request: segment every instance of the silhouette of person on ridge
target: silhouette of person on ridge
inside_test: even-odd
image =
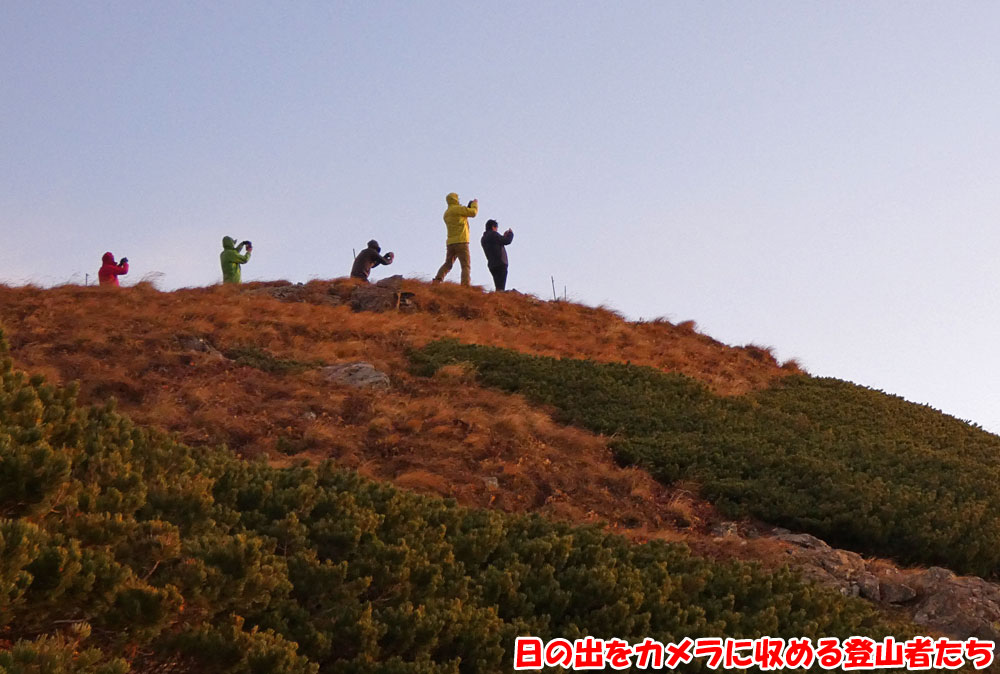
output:
[[[119,283],[118,276],[127,274],[129,270],[128,259],[124,256],[119,263],[115,262],[114,255],[110,252],[106,252],[102,258],[102,264],[98,273],[99,285],[119,287]]]
[[[478,200],[474,199],[465,206],[461,206],[457,193],[449,193],[445,199],[448,205],[443,217],[447,230],[448,235],[446,243],[446,259],[434,278],[434,282],[441,282],[451,270],[456,259],[461,263],[461,284],[468,287],[471,282],[471,267],[469,243],[470,239],[468,223],[468,218],[477,216],[478,210]]]
[[[496,289],[499,293],[505,291],[508,269],[508,260],[505,247],[511,243],[514,235],[512,230],[508,228],[503,235],[498,233],[498,224],[496,220],[491,219],[486,222],[485,231],[481,239],[481,244],[487,259],[488,269],[493,277]]]
[[[241,266],[249,261],[252,253],[252,243],[249,241],[241,241],[237,247],[234,238],[227,236],[222,239],[223,250],[220,256],[221,265],[223,277],[223,283],[230,284],[241,284]],[[239,251],[245,247],[246,251],[245,255]]]
[[[361,279],[367,282],[369,281],[369,275],[372,268],[379,265],[391,265],[394,259],[394,252],[389,252],[384,256],[380,255],[381,248],[376,240],[370,240],[367,245],[367,248],[361,251],[355,258],[350,275],[353,278]]]

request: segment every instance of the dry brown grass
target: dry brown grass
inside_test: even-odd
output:
[[[464,504],[519,512],[534,511],[573,521],[604,521],[639,538],[674,537],[702,529],[715,515],[691,490],[667,490],[642,471],[617,467],[603,439],[553,422],[548,414],[520,398],[478,388],[468,367],[450,366],[429,380],[408,376],[407,350],[444,337],[543,355],[629,362],[689,374],[723,394],[736,394],[762,387],[791,371],[751,348],[732,348],[696,332],[693,323],[675,326],[665,319],[632,324],[611,310],[536,299],[515,293],[489,294],[451,284],[405,282],[404,289],[416,294],[414,311],[354,314],[344,303],[356,283],[338,280],[294,286],[279,283],[160,292],[149,286],[117,290],[68,286],[52,289],[0,287],[0,316],[18,366],[58,382],[81,381],[81,400],[93,404],[117,397],[121,409],[139,422],[168,430],[190,443],[224,443],[247,457],[265,455],[278,464],[299,460],[331,458],[362,473],[415,490],[452,497]],[[330,383],[314,369],[278,374],[240,365],[212,353],[192,350],[182,339],[194,336],[222,351],[249,346],[279,358],[307,363],[364,360],[391,374],[394,388],[382,394],[360,392]],[[279,288],[284,299],[270,295]]]
[[[274,465],[325,459],[418,492],[454,498],[462,505],[541,514],[574,523],[599,522],[636,540],[682,540],[703,556],[757,560],[775,568],[788,563],[787,546],[769,539],[715,538],[709,531],[720,518],[692,483],[663,487],[642,470],[617,466],[604,438],[555,423],[547,412],[521,398],[477,387],[471,368],[459,364],[444,368],[432,379],[408,376],[406,350],[443,337],[551,356],[630,362],[688,374],[725,395],[758,389],[801,368],[794,360],[779,366],[766,347],[731,348],[697,332],[693,320],[675,326],[663,319],[631,324],[611,311],[511,294],[488,294],[448,284],[405,283],[404,289],[417,294],[414,312],[355,313],[343,304],[355,283],[339,280],[296,287],[271,284],[158,292],[149,285],[115,291],[68,286],[49,290],[0,287],[0,318],[18,366],[56,382],[80,381],[82,401],[99,404],[114,396],[122,410],[140,423],[170,431],[191,444],[224,443],[245,456],[267,456]],[[240,365],[215,353],[192,350],[183,338],[198,337],[222,351],[249,346],[279,358],[307,363],[364,360],[391,374],[393,387],[381,393],[358,391],[330,383],[315,368],[271,372]],[[276,287],[286,293],[284,302],[270,295]]]

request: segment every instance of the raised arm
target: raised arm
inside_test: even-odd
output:
[[[456,210],[458,215],[466,217],[475,217],[478,212],[478,200],[474,200],[469,203],[469,206],[465,206],[457,205]]]
[[[235,249],[231,249],[224,252],[224,256],[223,261],[227,263],[244,264],[249,261],[251,254],[251,250],[247,250],[247,252],[243,254],[238,253]]]

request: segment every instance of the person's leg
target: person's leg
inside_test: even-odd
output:
[[[468,287],[471,283],[471,269],[470,246],[468,242],[463,244],[456,244],[458,248],[457,252],[459,261],[461,265],[461,284]]]
[[[494,281],[496,291],[501,292],[505,290],[506,274],[506,267],[501,265],[502,266],[492,266],[488,267]]]
[[[439,269],[436,276],[434,277],[434,281],[443,281],[445,277],[451,270],[456,257],[456,255],[452,244],[448,244],[446,247],[446,259],[443,265]]]

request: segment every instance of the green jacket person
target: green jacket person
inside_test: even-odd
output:
[[[252,251],[252,244],[248,241],[243,241],[237,246],[233,238],[227,236],[222,239],[223,250],[220,256],[221,265],[223,277],[223,283],[232,283],[237,284],[241,283],[241,265],[247,263],[250,259]],[[239,251],[245,247],[247,252],[242,255]]]

